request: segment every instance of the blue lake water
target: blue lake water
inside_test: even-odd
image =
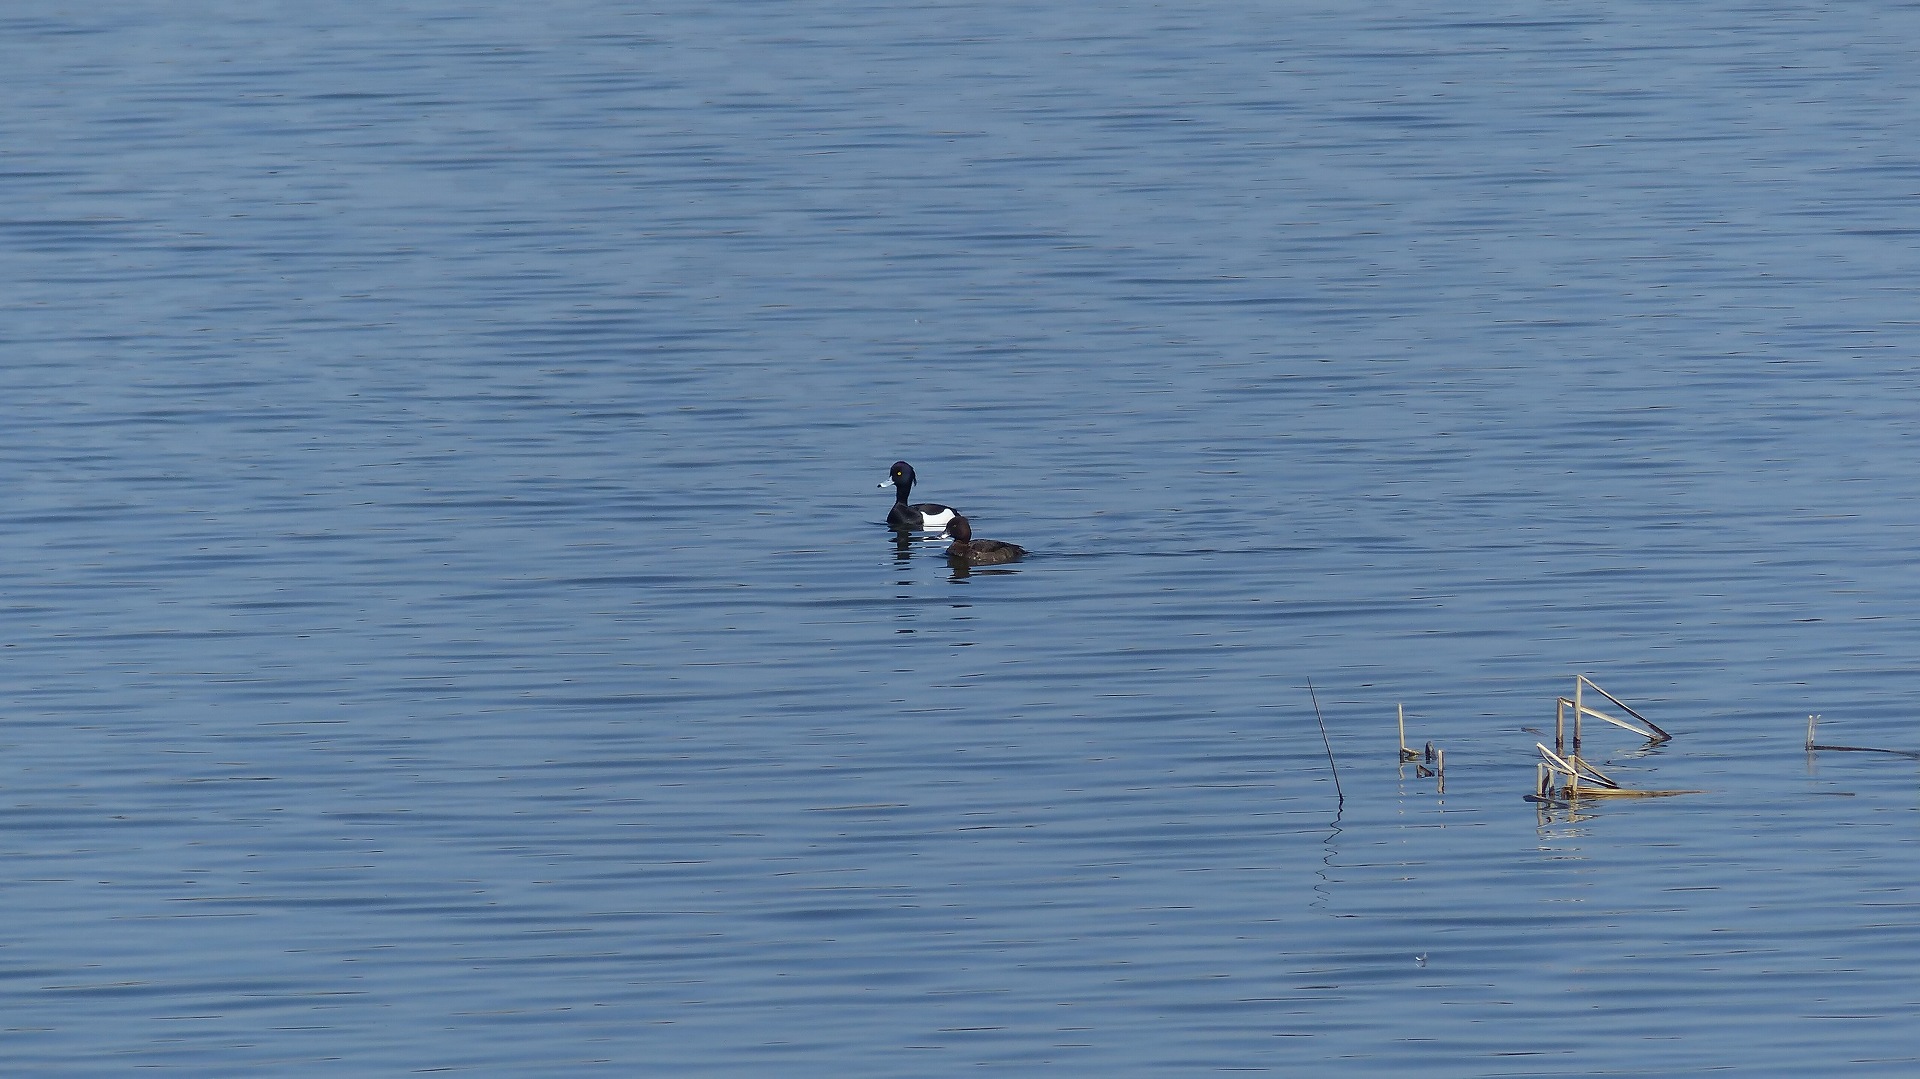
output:
[[[1920,752],[1911,699],[1920,664],[1920,303],[1920,8],[1760,4],[1406,5],[401,3],[381,6],[11,4],[0,17],[0,308],[0,913],[0,1070],[8,1074],[940,1075],[987,1068],[1010,1074],[1912,1075],[1920,1064],[1920,762],[1896,754],[1805,751],[1808,714],[1826,743]],[[1675,735],[1660,747],[1589,722],[1586,756],[1629,786],[1695,794],[1554,808],[1524,800],[1575,673],[1586,673]],[[938,542],[894,538],[878,482],[899,457],[921,472],[915,493],[1034,553],[1005,571],[952,571]],[[1445,786],[1396,762],[1398,706],[1412,743],[1446,750]]]

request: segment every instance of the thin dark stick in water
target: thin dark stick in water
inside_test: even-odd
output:
[[[1317,698],[1309,677],[1307,684],[1319,726],[1322,734],[1336,788],[1338,804],[1343,807],[1344,803],[1344,798],[1325,725],[1317,704]]]
[[[1896,749],[1817,744],[1806,747],[1811,751],[1875,752],[1905,757],[1913,759],[1920,759],[1920,752]]]
[[[1816,744],[1814,740],[1816,723],[1821,717],[1817,715],[1809,715],[1808,723],[1806,748],[1808,752],[1823,751],[1878,752],[1918,759],[1920,759],[1920,752],[1892,749]]]

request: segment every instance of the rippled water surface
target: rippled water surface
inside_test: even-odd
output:
[[[1412,5],[415,3],[373,5],[8,6],[0,16],[0,308],[0,922],[0,1069],[10,1074],[939,1075],[986,1067],[1010,1074],[1911,1075],[1920,1064],[1920,766],[1911,755],[1804,750],[1809,713],[1824,743],[1918,752],[1920,433],[1920,78],[1912,7],[1630,3],[1465,9]],[[1589,722],[1586,756],[1631,787],[1696,793],[1553,808],[1526,801],[1555,704],[1583,671],[1675,735],[1662,746]],[[938,543],[890,534],[879,480],[897,457],[920,469],[915,493],[1034,553],[1004,571],[952,571]],[[1413,744],[1446,751],[1445,785],[1395,760],[1398,706]]]

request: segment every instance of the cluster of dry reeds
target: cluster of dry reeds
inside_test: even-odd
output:
[[[1403,766],[1409,763],[1415,764],[1416,774],[1423,778],[1436,778],[1436,791],[1445,793],[1445,751],[1436,749],[1430,740],[1426,743],[1423,751],[1415,751],[1406,745],[1404,704],[1397,706],[1399,734],[1399,764]]]
[[[1581,798],[1608,797],[1654,797],[1697,792],[1676,790],[1643,790],[1626,788],[1589,763],[1581,755],[1583,718],[1591,716],[1639,735],[1653,746],[1670,740],[1671,735],[1584,675],[1577,675],[1573,698],[1559,697],[1556,702],[1555,748],[1550,750],[1543,743],[1535,743],[1542,758],[1536,768],[1537,786],[1528,799],[1548,805],[1566,806]],[[1637,721],[1631,722],[1585,704],[1585,691],[1591,689]],[[1568,715],[1572,715],[1571,746],[1568,742]]]
[[[1583,674],[1576,675],[1572,697],[1556,697],[1555,747],[1535,742],[1541,758],[1536,767],[1536,785],[1526,799],[1549,807],[1568,808],[1582,798],[1648,798],[1700,792],[1689,790],[1651,790],[1626,788],[1582,757],[1583,721],[1589,716],[1643,737],[1649,747],[1668,742],[1673,736]],[[1418,777],[1435,779],[1437,792],[1445,793],[1445,752],[1427,741],[1422,751],[1407,746],[1404,704],[1397,706],[1399,745],[1397,764],[1402,768],[1413,763]],[[1808,716],[1806,751],[1873,752],[1920,759],[1920,752],[1818,743],[1815,738],[1819,715]],[[1587,692],[1596,693],[1632,719],[1625,719],[1587,704]],[[1325,745],[1336,788],[1340,782],[1329,739]],[[1327,731],[1314,696],[1314,711],[1325,740]]]

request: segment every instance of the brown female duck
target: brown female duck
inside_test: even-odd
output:
[[[1027,553],[1024,548],[1014,544],[990,539],[973,540],[970,523],[965,517],[956,513],[946,525],[945,534],[954,540],[947,553],[948,561],[971,566],[998,565],[1018,560]]]

